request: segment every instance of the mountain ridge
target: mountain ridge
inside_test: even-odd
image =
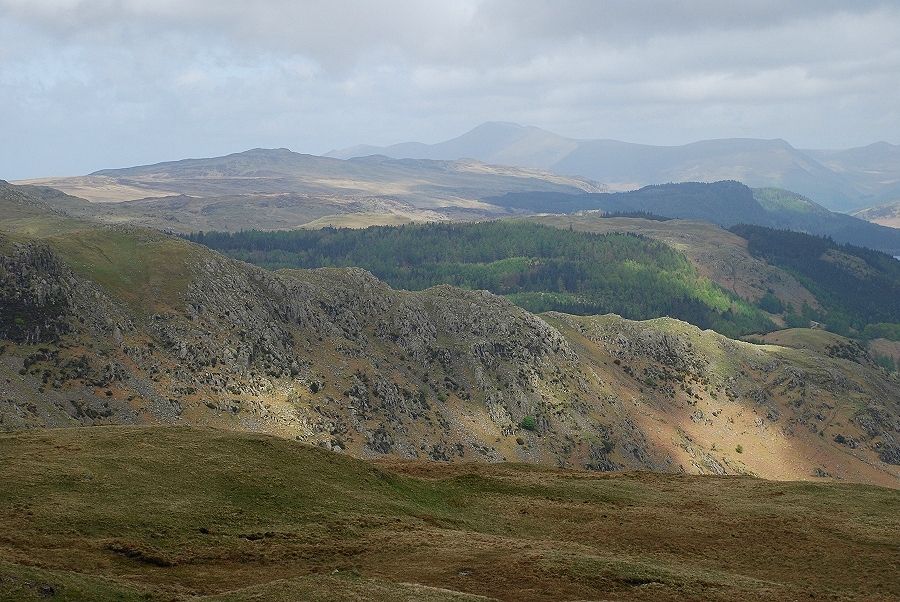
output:
[[[257,148],[216,157],[183,159],[130,167],[99,170],[85,176],[37,179],[13,182],[17,184],[49,186],[92,201],[90,194],[78,194],[79,185],[101,187],[110,183],[124,186],[123,196],[96,199],[120,201],[179,194],[208,197],[221,194],[340,193],[348,195],[373,194],[412,199],[419,202],[428,202],[428,195],[444,201],[469,195],[474,200],[493,191],[508,189],[601,190],[602,186],[585,178],[559,175],[541,170],[488,164],[471,159],[459,160],[415,160],[385,157],[381,159],[359,158],[346,160],[295,152],[287,149],[267,149]]]
[[[837,151],[797,149],[783,139],[731,138],[703,140],[679,145],[659,146],[606,139],[588,139],[568,138],[539,128],[504,122],[487,122],[453,139],[432,144],[402,143],[382,147],[367,145],[330,151],[326,156],[347,157],[359,153],[430,158],[456,158],[465,156],[487,161],[542,168],[565,174],[577,174],[607,183],[614,189],[634,188],[643,185],[696,180],[703,181],[735,179],[755,187],[775,187],[786,188],[816,199],[830,209],[854,209],[890,196],[900,180],[900,167],[893,155],[900,154],[900,147],[886,143]],[[880,176],[874,178],[854,163],[861,156],[869,156],[869,160],[884,163]],[[885,173],[895,182],[882,182]]]
[[[513,191],[540,190],[569,192],[605,190],[603,185],[583,178],[563,176],[542,170],[486,164],[475,160],[431,160],[372,157],[343,160],[298,153],[285,149],[253,149],[220,157],[179,160],[126,168],[100,170],[86,176],[30,180],[16,183],[66,212],[111,223],[133,223],[165,230],[188,232],[199,229],[239,229],[243,228],[292,229],[311,223],[343,223],[355,225],[417,221],[470,220],[505,214],[505,210],[486,204],[482,198]]]

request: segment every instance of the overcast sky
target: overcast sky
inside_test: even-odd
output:
[[[484,121],[499,120],[536,125],[574,138],[608,138],[656,144],[679,144],[706,138],[739,137],[783,138],[799,147],[850,147],[881,140],[900,144],[900,2],[805,0],[720,1],[406,0],[0,0],[0,179],[88,173],[101,168],[228,153],[255,147],[285,147],[314,154],[359,143],[386,144],[409,140],[435,142],[455,136]]]

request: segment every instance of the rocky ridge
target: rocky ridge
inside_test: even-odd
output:
[[[616,317],[535,316],[494,295],[442,286],[420,292],[396,291],[359,268],[268,272],[154,231],[80,224],[77,229],[41,237],[14,233],[0,236],[0,429],[72,425],[168,423],[267,432],[363,457],[383,455],[438,460],[520,461],[603,470],[634,468],[721,474],[744,473],[790,479],[828,476],[897,486],[900,382],[875,366],[801,350],[739,342],[668,319],[632,322]]]

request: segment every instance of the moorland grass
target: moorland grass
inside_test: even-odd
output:
[[[96,427],[13,433],[0,438],[0,599],[28,599],[51,593],[61,599],[182,599],[216,595],[228,600],[314,598],[313,593],[332,588],[356,599],[460,599],[450,590],[502,599],[786,599],[790,598],[885,599],[900,595],[894,569],[900,554],[900,495],[897,491],[863,485],[771,482],[743,477],[722,478],[644,473],[603,474],[510,464],[489,465],[358,460],[274,437],[172,427]]]

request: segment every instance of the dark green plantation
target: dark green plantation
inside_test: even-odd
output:
[[[420,290],[442,283],[473,289],[485,289],[505,296],[532,312],[555,311],[578,314],[616,313],[631,319],[645,319],[668,315],[733,336],[775,328],[761,310],[698,274],[685,256],[662,243],[634,234],[595,234],[563,230],[517,221],[494,221],[481,223],[411,225],[396,227],[373,227],[362,230],[333,229],[268,232],[251,230],[235,233],[208,232],[189,235],[189,239],[241,260],[272,269],[353,266],[363,267],[396,288]]]
[[[420,290],[440,284],[487,290],[503,295],[531,312],[558,311],[581,315],[616,313],[633,320],[672,316],[732,337],[776,328],[765,312],[783,315],[788,326],[808,326],[812,320],[839,334],[873,338],[866,334],[877,324],[882,329],[900,323],[900,262],[883,252],[837,243],[828,238],[758,226],[736,225],[730,230],[748,241],[749,253],[792,274],[815,295],[821,307],[786,305],[769,293],[752,304],[701,275],[683,254],[662,242],[631,233],[596,234],[549,227],[521,221],[508,220],[461,224],[447,223],[372,227],[365,229],[335,229],[279,231],[205,232],[188,235],[189,239],[234,257],[269,269],[355,266],[365,268],[397,289]]]
[[[815,311],[809,308],[788,308],[787,318],[790,325],[806,325],[809,319],[824,322],[829,330],[842,334],[853,334],[871,338],[879,337],[896,338],[900,325],[900,262],[885,253],[847,244],[841,245],[830,239],[786,230],[777,230],[758,226],[738,225],[730,230],[748,241],[748,250],[753,255],[794,274],[816,296],[823,310]]]

